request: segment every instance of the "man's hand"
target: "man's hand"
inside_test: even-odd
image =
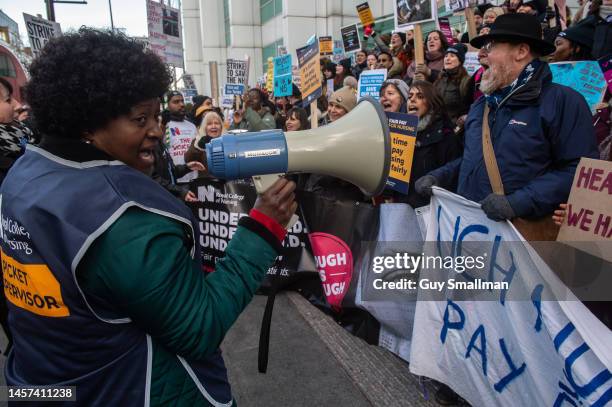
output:
[[[281,225],[285,227],[291,219],[297,208],[297,202],[295,202],[295,195],[294,191],[297,184],[284,178],[279,178],[276,182],[262,194],[258,196],[254,206],[257,210],[276,221]]]
[[[567,203],[563,203],[559,205],[559,209],[555,210],[553,215],[552,218],[554,222],[557,226],[562,226],[565,221],[568,206]]]
[[[499,195],[494,193],[490,193],[485,199],[480,202],[483,210],[489,219],[496,221],[509,220],[516,216],[505,195]]]
[[[200,162],[196,161],[191,161],[186,164],[189,169],[193,171],[200,171],[204,172],[206,171],[206,167]]]
[[[197,202],[198,200],[198,199],[194,192],[190,191],[188,191],[184,197],[184,201],[187,202]]]
[[[432,192],[432,187],[437,185],[438,183],[437,179],[431,175],[426,175],[419,178],[415,183],[415,191],[419,194],[423,196],[428,196],[428,197],[432,196],[433,190]]]

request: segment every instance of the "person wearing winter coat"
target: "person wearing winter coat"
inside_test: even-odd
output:
[[[605,56],[612,54],[612,0],[593,0],[589,16],[582,22],[594,25],[595,26],[593,46],[592,47],[592,55],[595,60]]]
[[[244,106],[242,110],[237,110],[234,114],[234,121],[230,129],[245,129],[251,132],[270,129],[274,129],[276,125],[276,121],[274,117],[274,113],[275,109],[272,103],[268,101],[264,94],[260,89],[252,88],[244,95]]]
[[[394,79],[383,82],[380,93],[380,101],[385,112],[396,112],[412,114],[418,116],[417,136],[410,176],[411,180],[415,180],[431,171],[461,156],[461,145],[459,137],[453,131],[454,126],[445,113],[444,101],[431,83],[424,81],[414,81],[410,89],[403,80]],[[415,208],[429,204],[429,198],[421,195],[414,190],[414,182],[410,182],[407,195],[396,193],[392,194],[393,201],[407,203]]]
[[[535,219],[549,216],[559,204],[567,201],[576,167],[581,157],[598,158],[590,111],[582,95],[567,87],[552,82],[552,75],[547,63],[540,61],[540,57],[548,55],[554,51],[554,46],[542,40],[542,28],[536,17],[525,14],[509,14],[498,17],[488,35],[477,37],[470,43],[477,48],[484,47],[488,50],[489,69],[484,73],[480,87],[485,95],[472,105],[465,124],[465,147],[463,156],[417,180],[415,187],[419,193],[430,194],[432,184],[450,189],[471,200],[482,204],[482,209],[489,218],[498,221],[520,217]],[[486,107],[489,111],[488,120],[493,148],[505,194],[501,195],[493,193],[483,156],[483,117]]]
[[[293,198],[294,183],[281,178],[259,197],[249,215],[241,218],[213,273],[203,272],[199,240],[212,237],[200,232],[191,209],[162,189],[149,176],[154,160],[152,152],[163,136],[159,121],[160,98],[173,80],[161,59],[141,43],[116,32],[82,28],[50,41],[31,65],[26,95],[43,137],[39,146],[28,145],[22,157],[16,162],[1,186],[2,217],[18,227],[6,230],[0,242],[3,262],[13,270],[3,275],[14,345],[5,362],[6,385],[24,387],[57,385],[72,386],[78,393],[78,406],[229,406],[235,403],[219,346],[228,330],[249,303],[282,249],[286,226],[298,205]],[[17,237],[21,246],[10,245]]]
[[[466,115],[472,102],[472,90],[473,84],[471,79],[463,65],[467,48],[464,44],[459,43],[449,47],[446,51],[444,61],[444,66],[434,83],[434,86],[441,96],[444,102],[448,116],[454,125],[462,127]]]
[[[416,61],[412,61],[411,65],[408,67],[406,75],[403,79],[409,84],[413,79],[418,80],[427,80],[431,82],[435,79],[435,75],[434,71],[441,71],[443,68],[445,52],[449,45],[443,33],[438,30],[433,30],[427,36],[425,42],[425,64],[416,65]]]
[[[393,56],[390,52],[386,51],[381,51],[378,55],[377,59],[378,63],[380,69],[387,69],[387,79],[401,79],[401,73],[403,69],[403,65],[401,61]]]
[[[371,35],[375,42],[375,44],[379,51],[389,52],[393,57],[398,59],[402,64],[402,70],[399,74],[401,79],[406,73],[406,71],[412,62],[412,57],[408,53],[405,48],[407,41],[405,32],[398,32],[392,33],[389,44],[388,46],[373,30]]]
[[[359,49],[355,54],[356,63],[352,66],[351,71],[353,75],[358,80],[362,71],[367,70],[367,62],[368,52],[363,49]]]
[[[8,171],[12,166],[17,158],[21,156],[25,150],[26,144],[32,140],[34,136],[31,130],[25,125],[17,120],[17,112],[21,105],[13,96],[13,86],[6,80],[0,77],[0,150],[1,154],[0,159],[0,185]]]

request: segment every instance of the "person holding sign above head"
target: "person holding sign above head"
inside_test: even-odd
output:
[[[470,42],[474,47],[487,49],[489,69],[484,72],[480,86],[484,95],[472,105],[465,124],[465,149],[462,157],[417,180],[415,187],[419,193],[430,194],[432,185],[438,185],[452,190],[473,201],[480,202],[488,218],[498,221],[516,219],[515,224],[527,240],[533,240],[534,231],[542,232],[534,240],[554,240],[555,231],[549,217],[559,204],[567,200],[576,168],[581,157],[597,158],[597,151],[589,107],[582,96],[568,87],[553,83],[550,67],[539,59],[553,52],[554,46],[542,40],[542,28],[537,18],[526,14],[509,14],[498,17],[493,24],[490,34],[477,37]]]
[[[7,359],[5,369],[6,383],[11,386],[76,386],[78,406],[158,406],[233,405],[233,399],[219,345],[227,331],[251,299],[281,250],[286,225],[295,211],[294,183],[281,178],[258,198],[250,215],[242,218],[224,254],[209,277],[202,272],[199,233],[191,211],[148,177],[153,161],[153,150],[163,136],[158,120],[161,97],[173,79],[162,61],[142,44],[119,33],[82,29],[51,40],[32,64],[26,94],[43,137],[40,147],[29,146],[21,159],[16,162],[1,187],[2,218],[19,227],[4,228],[1,241],[2,261],[11,272],[3,274],[15,347]],[[17,247],[7,243],[9,238],[23,243]]]
[[[252,88],[247,91],[243,97],[244,109],[238,110],[234,113],[234,121],[230,129],[245,129],[250,132],[270,129],[274,129],[276,125],[276,121],[274,117],[275,109],[274,105],[270,102],[262,91],[257,88]]]
[[[407,41],[405,32],[396,32],[392,33],[388,47],[385,43],[377,34],[374,30],[370,35],[374,40],[377,48],[381,51],[388,52],[402,63],[402,70],[400,73],[400,78],[404,76],[408,67],[412,61],[412,56],[408,54],[405,48]]]

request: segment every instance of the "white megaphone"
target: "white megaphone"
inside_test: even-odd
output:
[[[374,196],[383,192],[389,172],[391,148],[387,118],[380,104],[372,98],[363,97],[352,111],[340,119],[320,128],[285,133],[280,130],[274,130],[237,134],[228,134],[214,139],[206,145],[209,174],[218,178],[231,180],[258,176],[266,174],[293,173],[311,173],[327,175],[342,179],[359,187],[366,196]]]

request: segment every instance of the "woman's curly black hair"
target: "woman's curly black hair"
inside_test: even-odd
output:
[[[128,113],[132,107],[143,101],[162,96],[171,82],[171,76],[163,62],[152,51],[146,51],[144,45],[121,34],[83,27],[77,32],[69,33],[61,37],[52,39],[43,49],[40,56],[34,60],[30,68],[31,78],[25,89],[26,98],[36,118],[38,128],[44,135],[52,137],[81,138],[84,134],[102,128],[113,119]]]

